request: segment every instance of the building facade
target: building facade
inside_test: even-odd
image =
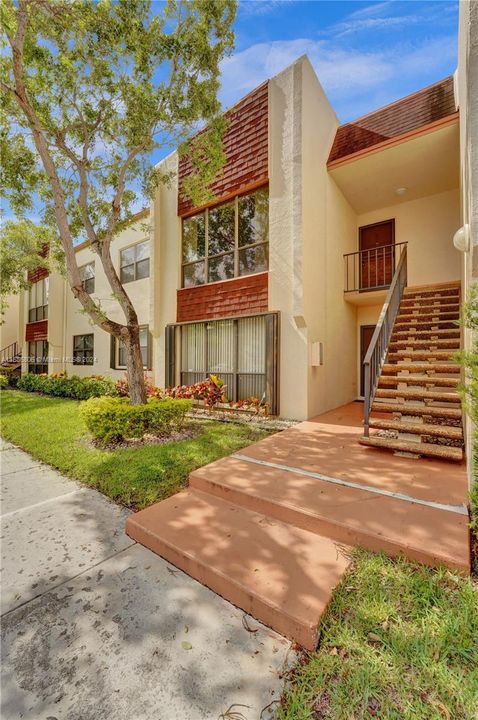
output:
[[[364,396],[363,361],[402,255],[406,249],[407,283],[410,288],[459,286],[465,293],[475,273],[471,250],[462,254],[453,245],[454,232],[464,224],[476,224],[475,155],[470,155],[474,117],[469,108],[476,102],[476,69],[469,60],[469,23],[476,20],[471,6],[469,19],[463,19],[459,73],[345,125],[340,124],[306,55],[238,102],[229,112],[225,143],[227,162],[212,188],[215,201],[195,208],[182,189],[191,169],[188,159],[173,153],[160,163],[160,170],[174,174],[171,184],[159,186],[151,203],[113,242],[114,262],[139,315],[145,369],[157,386],[189,384],[214,373],[224,379],[231,401],[254,396],[267,403],[272,413],[288,418],[306,419]],[[38,269],[30,291],[14,301],[4,326],[2,347],[18,341],[23,372],[59,372],[123,376],[126,367],[123,352],[103,330],[92,326],[61,277]],[[95,296],[111,319],[123,320],[94,252],[85,244],[76,250],[85,288]]]

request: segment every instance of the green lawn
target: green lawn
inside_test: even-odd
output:
[[[89,437],[78,413],[78,402],[12,390],[1,392],[1,433],[3,437],[70,477],[96,488],[114,500],[129,507],[143,508],[176,492],[186,484],[188,474],[194,469],[226,455],[264,437],[267,433],[248,425],[223,423],[206,420],[192,422],[200,430],[194,438],[164,445],[155,445],[106,451],[91,447]]]
[[[278,716],[279,720],[366,720],[376,718],[391,720],[470,720],[478,718],[478,586],[469,579],[461,577],[444,569],[432,570],[401,560],[395,561],[365,552],[358,552],[352,567],[335,593],[321,625],[320,651],[304,656],[293,673]]]

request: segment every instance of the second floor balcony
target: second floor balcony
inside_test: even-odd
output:
[[[408,243],[393,243],[344,255],[344,292],[348,300],[355,300],[360,304],[368,304],[368,299],[364,296],[371,293],[380,293],[387,290],[391,283],[395,270]]]

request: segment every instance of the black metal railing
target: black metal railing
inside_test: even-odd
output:
[[[21,353],[19,350],[18,342],[14,342],[4,348],[0,350],[0,364],[11,363],[18,362],[21,358]]]
[[[396,243],[365,250],[344,254],[344,276],[345,280],[344,293],[355,292],[362,292],[389,288],[395,271],[406,248],[407,243]]]
[[[399,310],[403,291],[407,284],[407,250],[405,245],[394,274],[379,319],[363,362],[364,368],[364,436],[369,437],[369,418],[381,372],[388,350],[389,343],[395,320]]]

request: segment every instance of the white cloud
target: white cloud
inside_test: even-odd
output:
[[[444,37],[425,41],[419,46],[398,42],[392,46],[371,52],[343,46],[331,40],[305,38],[254,44],[223,61],[222,68],[222,85],[221,98],[224,106],[228,107],[259,84],[277,74],[304,54],[308,56],[336,111],[343,120],[351,119],[404,95],[399,88],[408,82],[411,86],[419,68],[421,77],[430,77],[429,83],[446,75],[446,68],[456,59],[456,37]]]
[[[294,0],[239,0],[238,13],[246,17],[257,16],[261,16],[273,13],[281,9],[285,5],[293,1]]]

